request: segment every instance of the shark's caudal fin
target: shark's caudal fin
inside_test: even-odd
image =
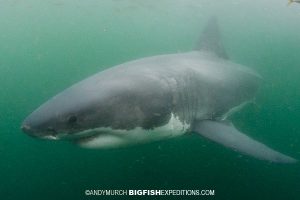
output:
[[[208,120],[196,121],[193,127],[193,131],[213,141],[235,150],[241,153],[249,155],[262,160],[266,160],[271,162],[282,163],[294,163],[297,161],[292,158],[274,150],[263,144],[257,141],[238,131],[233,125],[225,123],[215,121]]]
[[[227,53],[226,52],[224,48],[221,40],[221,36],[217,19],[216,17],[212,17],[207,23],[207,24],[200,38],[198,43],[195,48],[195,50],[202,51],[210,52],[215,54],[216,55],[221,58],[228,59]]]

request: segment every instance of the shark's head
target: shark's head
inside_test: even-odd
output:
[[[66,103],[67,99],[63,100],[66,102],[59,101],[59,99],[63,99],[58,97],[48,101],[37,109],[26,118],[21,125],[21,129],[27,134],[31,136],[46,139],[58,139],[67,138],[75,136],[82,131],[84,131],[86,126],[88,117],[85,112],[82,108],[77,108],[79,109],[68,107]]]
[[[46,102],[29,115],[22,123],[21,128],[28,135],[35,137],[47,139],[67,139],[80,137],[83,133],[85,137],[89,131],[100,127],[110,127],[114,124],[110,124],[111,118],[115,117],[117,113],[118,102],[122,97],[122,85],[117,82],[113,83],[113,81],[106,83],[100,81],[93,77],[90,78],[77,84],[76,84],[55,96]],[[114,84],[113,90],[110,85]],[[114,98],[114,96],[118,96],[120,98]],[[102,87],[98,87],[100,83]]]
[[[92,128],[92,127],[96,126],[94,118],[101,117],[97,111],[97,105],[89,103],[90,99],[83,96],[79,96],[73,91],[67,91],[67,93],[62,93],[56,96],[48,101],[42,105],[27,117],[23,122],[21,128],[25,133],[31,136],[46,139],[58,139],[75,137],[79,136],[79,133],[86,130],[86,127]],[[94,112],[87,112],[92,111]]]
[[[83,139],[94,135],[99,134],[99,130],[105,130],[109,129],[118,130],[130,130],[139,127],[149,129],[164,124],[170,115],[170,96],[163,90],[163,86],[159,85],[158,81],[137,76],[131,75],[131,71],[124,72],[122,71],[118,72],[113,70],[108,70],[84,80],[74,85],[62,92],[52,98],[38,108],[25,119],[21,125],[21,129],[30,136],[47,139]],[[123,73],[128,73],[125,77]]]

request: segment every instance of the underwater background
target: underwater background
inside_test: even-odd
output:
[[[225,47],[232,61],[248,66],[257,71],[264,77],[264,84],[257,96],[256,101],[231,117],[235,125],[248,135],[275,149],[300,160],[300,4],[294,3],[288,6],[286,0],[95,0],[0,0],[0,170],[0,199],[10,200],[23,199],[85,199],[110,198],[106,196],[85,196],[84,190],[92,189],[215,189],[215,196],[200,196],[199,199],[300,199],[300,164],[274,164],[245,156],[193,134],[164,141],[126,148],[110,150],[96,150],[84,149],[63,141],[45,141],[32,138],[21,132],[20,125],[24,118],[49,98],[71,85],[97,72],[126,61],[152,55],[191,51],[195,45],[208,19],[212,16],[218,17]]]

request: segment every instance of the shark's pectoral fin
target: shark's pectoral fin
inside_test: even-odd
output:
[[[276,151],[257,141],[251,138],[237,130],[232,124],[208,120],[204,120],[202,121],[196,121],[193,126],[193,131],[213,141],[240,152],[254,157],[263,160],[280,163],[293,163],[298,161],[294,159],[281,153]]]

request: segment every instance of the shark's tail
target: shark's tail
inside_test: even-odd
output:
[[[288,0],[288,5],[292,4],[294,1],[295,0]]]

